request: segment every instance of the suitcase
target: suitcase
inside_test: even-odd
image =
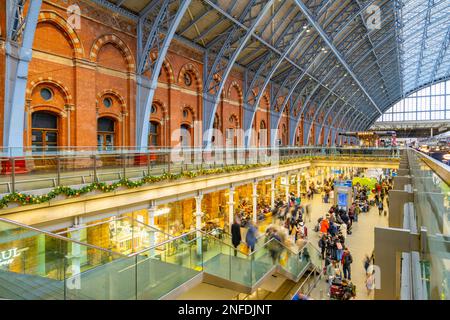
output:
[[[342,297],[344,293],[343,290],[342,286],[332,284],[330,287],[330,297],[332,298],[336,298],[338,299]]]

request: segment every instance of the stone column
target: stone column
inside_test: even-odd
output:
[[[203,193],[199,193],[195,198],[196,208],[195,214],[196,220],[196,229],[199,230],[201,229],[202,219],[203,214],[201,210],[201,205],[203,197]],[[200,231],[197,231],[197,254],[200,256],[202,253],[202,242],[201,237],[202,235]]]
[[[297,192],[297,197],[299,197],[300,199],[301,195],[300,187],[301,185],[301,174],[299,173],[298,172],[296,176],[297,180],[296,182]]]
[[[257,190],[257,181],[255,181],[252,183],[253,191],[252,197],[253,205],[253,211],[252,220],[255,225],[257,222],[257,197],[258,199]]]
[[[154,201],[151,201],[148,210],[148,225],[152,227],[154,227],[154,221],[156,209],[157,207]],[[156,242],[156,238],[155,234],[156,230],[155,229],[151,229],[149,233],[149,245],[150,247],[154,246]],[[154,256],[155,249],[151,249],[149,253],[150,253],[150,256]]]
[[[81,289],[81,280],[80,276],[81,270],[80,270],[82,254],[80,245],[76,243],[72,242],[71,245],[70,258],[70,262],[67,268],[69,269],[65,272],[71,275],[66,281],[67,289]],[[81,242],[81,228],[85,225],[83,225],[81,217],[75,217],[74,221],[74,225],[68,229],[68,233],[71,239]],[[99,251],[97,254],[101,254]]]
[[[270,188],[271,194],[271,208],[274,208],[275,206],[275,179],[276,178],[272,177],[271,182],[271,190]]]
[[[67,146],[70,147],[71,145],[71,113],[73,106],[71,105],[65,105],[65,110],[67,114]]]
[[[285,188],[285,192],[286,202],[289,203],[289,190],[290,182],[290,178],[289,174],[285,176],[286,181]]]
[[[233,224],[234,220],[234,193],[235,189],[234,186],[231,186],[229,190],[229,199],[228,203],[229,209],[229,230],[228,230],[231,234],[231,225]]]

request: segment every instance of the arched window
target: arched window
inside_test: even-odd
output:
[[[283,124],[282,127],[282,145],[287,145],[287,128],[285,124]]]
[[[31,140],[32,144],[32,148],[38,150],[44,150],[55,149],[58,145],[59,128],[58,127],[58,116],[51,113],[42,111],[32,113],[32,135]]]
[[[191,145],[191,127],[187,124],[182,124],[180,128],[181,132],[180,139],[181,146],[186,147],[190,147]]]
[[[155,121],[150,121],[149,128],[149,137],[148,142],[149,140],[149,146],[160,146],[161,142],[160,137],[160,129],[161,127],[159,123]]]
[[[112,150],[115,144],[115,131],[116,127],[115,122],[113,119],[106,117],[102,117],[98,119],[97,128],[97,142],[99,150]]]

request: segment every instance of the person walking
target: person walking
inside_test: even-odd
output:
[[[375,288],[375,274],[374,276],[375,270],[372,270],[368,275],[366,281],[367,294],[369,297]]]
[[[250,250],[250,253],[254,251],[257,240],[257,234],[256,236],[257,231],[256,228],[252,222],[249,222],[249,225],[248,230],[246,236],[246,243]]]
[[[342,258],[343,274],[345,279],[351,280],[351,264],[353,261],[352,256],[348,248],[349,247],[346,247],[342,256]]]
[[[384,206],[383,207],[383,202],[381,201],[378,202],[378,207],[379,215],[381,216],[383,212]]]
[[[327,243],[327,239],[325,234],[323,234],[319,241],[318,245],[321,250],[321,258],[324,259],[325,259],[325,254]]]
[[[311,204],[306,204],[305,207],[305,222],[307,217],[309,223],[310,221],[311,223]]]
[[[370,256],[366,255],[364,260],[363,262],[365,271],[367,276],[369,275],[369,269],[371,262]]]
[[[241,236],[241,226],[237,218],[235,218],[233,223],[231,227],[231,231],[232,243],[235,249],[234,252],[234,256],[237,256],[237,249],[240,244],[242,239]]]

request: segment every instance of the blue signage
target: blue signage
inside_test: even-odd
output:
[[[347,180],[345,181],[340,181],[336,182],[336,184],[334,185],[339,186],[348,187],[352,187],[352,180]]]
[[[348,193],[338,193],[338,206],[341,207],[346,207],[347,205]]]

